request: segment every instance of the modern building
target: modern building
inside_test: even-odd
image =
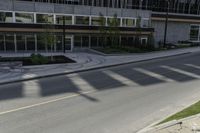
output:
[[[54,51],[63,51],[64,48],[67,51],[71,51],[82,48],[101,47],[102,43],[100,28],[103,26],[100,23],[100,13],[105,20],[105,24],[104,28],[109,28],[109,22],[116,13],[119,23],[120,37],[119,41],[125,45],[135,45],[136,41],[134,40],[139,36],[139,40],[142,45],[148,42],[149,37],[153,36],[156,44],[163,42],[166,16],[166,12],[169,11],[168,27],[167,34],[167,41],[175,43],[179,41],[191,41],[200,42],[200,0],[0,0],[0,52],[43,51],[47,51],[50,49],[48,45],[44,43],[42,36],[45,30],[43,25],[49,24],[54,25],[55,29],[53,29],[56,39],[54,49]]]

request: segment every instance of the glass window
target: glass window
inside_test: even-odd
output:
[[[197,26],[193,25],[192,27],[191,25],[190,34],[190,40],[193,41],[198,41],[199,35],[199,26]]]
[[[25,41],[25,35],[18,35],[16,36],[17,44],[17,50],[19,51],[26,50]]]
[[[85,16],[76,16],[75,19],[75,24],[80,25],[89,25],[89,17]]]
[[[134,19],[123,19],[122,22],[123,26],[131,27],[135,27],[136,25],[136,20]]]
[[[35,51],[35,36],[33,35],[26,35],[25,38],[26,36],[26,40],[27,50],[34,51]]]
[[[4,46],[5,48],[4,43],[4,35],[0,35],[0,51],[4,51],[5,50]]]
[[[91,47],[98,47],[98,37],[92,36],[91,39]]]
[[[41,34],[38,34],[37,37],[37,50],[40,51],[45,51],[47,48],[47,46],[44,39],[43,39]]]
[[[82,47],[89,47],[89,37],[87,36],[82,36]]]
[[[0,22],[13,22],[13,16],[11,12],[0,12]]]
[[[9,34],[5,35],[5,36],[6,50],[9,51],[15,51],[14,37],[14,35],[12,34]]]
[[[57,34],[56,39],[56,47],[57,51],[59,51],[63,50],[63,36],[58,36]]]
[[[56,18],[56,24],[62,24],[63,26],[63,20],[65,20],[65,24],[68,25],[72,25],[72,16],[67,16],[57,15]]]
[[[149,21],[150,22],[148,19],[143,19],[142,22],[142,27],[149,27],[150,25]]]
[[[36,15],[37,21],[37,23],[48,23],[53,24],[54,23],[53,19],[54,21],[53,16],[54,15],[44,14],[38,14]]]
[[[81,36],[74,36],[74,46],[77,47],[81,47],[82,43],[82,39]]]
[[[34,14],[26,13],[16,13],[15,16],[16,22],[25,23],[34,23]]]
[[[106,22],[106,18],[96,17],[92,17],[91,20],[91,24],[94,26],[98,26],[105,25]]]
[[[108,18],[107,20],[108,26],[120,26],[121,20],[122,19],[118,18],[116,19],[116,23],[113,22],[115,22],[115,18]]]

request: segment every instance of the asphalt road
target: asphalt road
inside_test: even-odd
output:
[[[16,83],[0,86],[0,133],[133,133],[154,122],[160,120],[173,113],[199,100],[200,96],[200,53],[191,54],[139,63],[120,66],[111,68],[55,77]]]

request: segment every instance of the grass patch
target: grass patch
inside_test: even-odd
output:
[[[23,66],[38,65],[53,64],[71,63],[75,63],[75,61],[71,59],[61,55],[62,56],[53,56],[53,60],[52,61],[50,56],[43,56],[38,59],[40,61],[34,61],[33,57],[4,57],[6,58],[2,57],[0,58],[0,62],[13,62],[17,61],[22,62]]]
[[[182,111],[175,114],[169,117],[163,121],[158,124],[160,124],[165,123],[169,121],[182,119],[190,116],[195,115],[200,113],[200,101],[183,110]]]

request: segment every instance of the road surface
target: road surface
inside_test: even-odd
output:
[[[9,84],[0,86],[0,133],[133,133],[148,125],[165,117],[191,104],[200,99],[200,53],[190,54],[174,57],[137,63],[104,69],[54,77]]]

